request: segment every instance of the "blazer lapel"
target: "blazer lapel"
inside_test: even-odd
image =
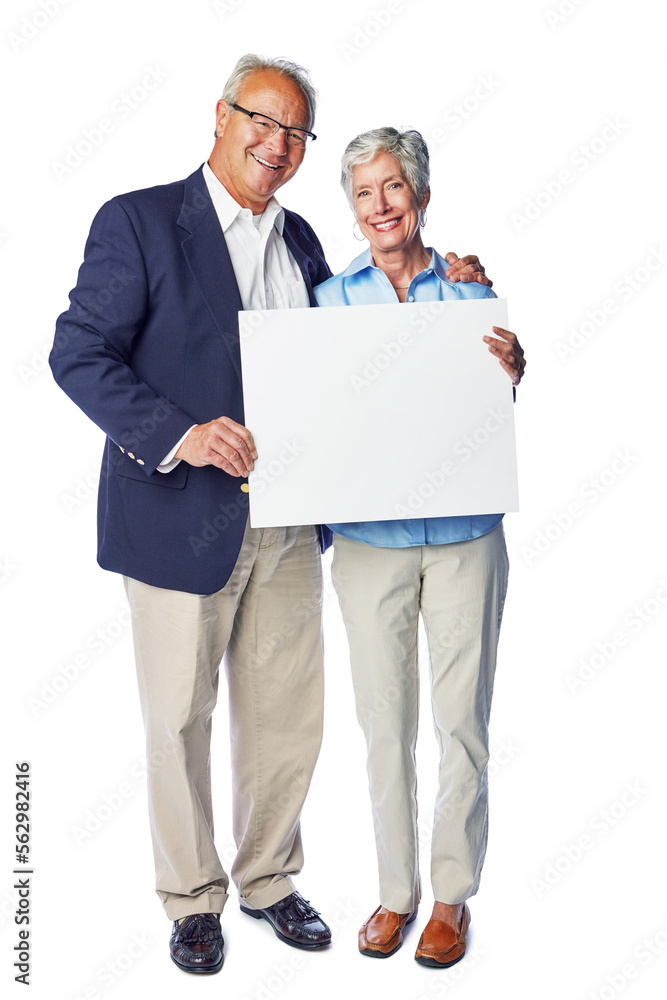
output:
[[[177,224],[188,233],[183,240],[181,245],[195,282],[218,329],[239,379],[241,379],[241,365],[238,326],[238,312],[243,308],[237,283],[225,239],[200,168],[185,180],[185,194]]]
[[[315,266],[313,260],[304,250],[297,240],[294,223],[292,218],[289,213],[285,210],[285,222],[283,231],[283,235],[286,243],[294,257],[299,267],[305,282],[311,306],[316,306],[316,300],[313,291],[313,285],[316,283],[315,278]]]

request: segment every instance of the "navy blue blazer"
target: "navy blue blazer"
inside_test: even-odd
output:
[[[186,180],[120,195],[105,204],[94,219],[69,307],[58,319],[50,363],[56,382],[107,435],[101,471],[98,506],[98,561],[102,567],[162,588],[201,594],[214,593],[226,584],[238,555],[248,514],[248,495],[240,490],[242,480],[212,466],[197,468],[182,462],[166,475],[155,468],[192,424],[206,423],[224,414],[244,425],[238,317],[242,304],[227,246],[200,167]],[[313,287],[330,276],[321,245],[310,226],[300,216],[285,210],[284,237],[303,274],[313,306]],[[332,538],[327,528],[319,528],[323,551]]]

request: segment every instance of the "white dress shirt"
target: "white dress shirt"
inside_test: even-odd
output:
[[[268,309],[308,307],[310,303],[306,286],[300,270],[283,237],[284,211],[275,198],[271,197],[261,215],[253,215],[250,209],[241,207],[226,189],[206,163],[203,168],[203,175],[223,232],[238,285],[243,309]],[[180,462],[173,456],[192,429],[192,426],[157,467],[163,474],[170,471]]]

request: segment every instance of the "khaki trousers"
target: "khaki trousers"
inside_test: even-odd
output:
[[[231,873],[245,905],[254,908],[268,907],[295,890],[290,878],[301,870],[303,862],[299,817],[321,744],[323,687],[321,628],[322,581],[319,542],[314,527],[251,529],[248,525],[234,571],[225,587],[216,594],[198,595],[156,588],[125,577],[126,590],[131,609],[138,680],[146,733],[148,761],[161,761],[149,770],[148,791],[157,891],[171,920],[201,912],[221,912],[227,899],[228,879],[216,851],[212,816],[210,758],[211,716],[216,702],[219,666],[224,655],[229,692],[233,794],[233,828],[237,851]]]
[[[418,619],[421,610],[427,636],[431,665],[431,698],[436,737],[439,747],[438,788],[432,834],[431,875],[435,900],[454,905],[477,892],[487,842],[487,797],[488,727],[499,629],[507,585],[508,565],[502,523],[485,536],[457,543],[399,548],[376,547],[335,534],[332,573],[348,635],[357,714],[367,742],[367,765],[379,868],[381,905],[398,913],[411,912],[419,902],[421,890],[418,863],[416,746],[419,696],[418,651]]]

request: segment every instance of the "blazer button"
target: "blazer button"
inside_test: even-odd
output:
[[[121,446],[119,446],[120,449],[123,454],[125,454],[125,449]]]
[[[138,464],[143,465],[141,466],[145,465],[145,464],[144,460],[138,459],[137,460]]]
[[[129,452],[127,452],[129,458],[134,459],[135,457],[133,453]]]

